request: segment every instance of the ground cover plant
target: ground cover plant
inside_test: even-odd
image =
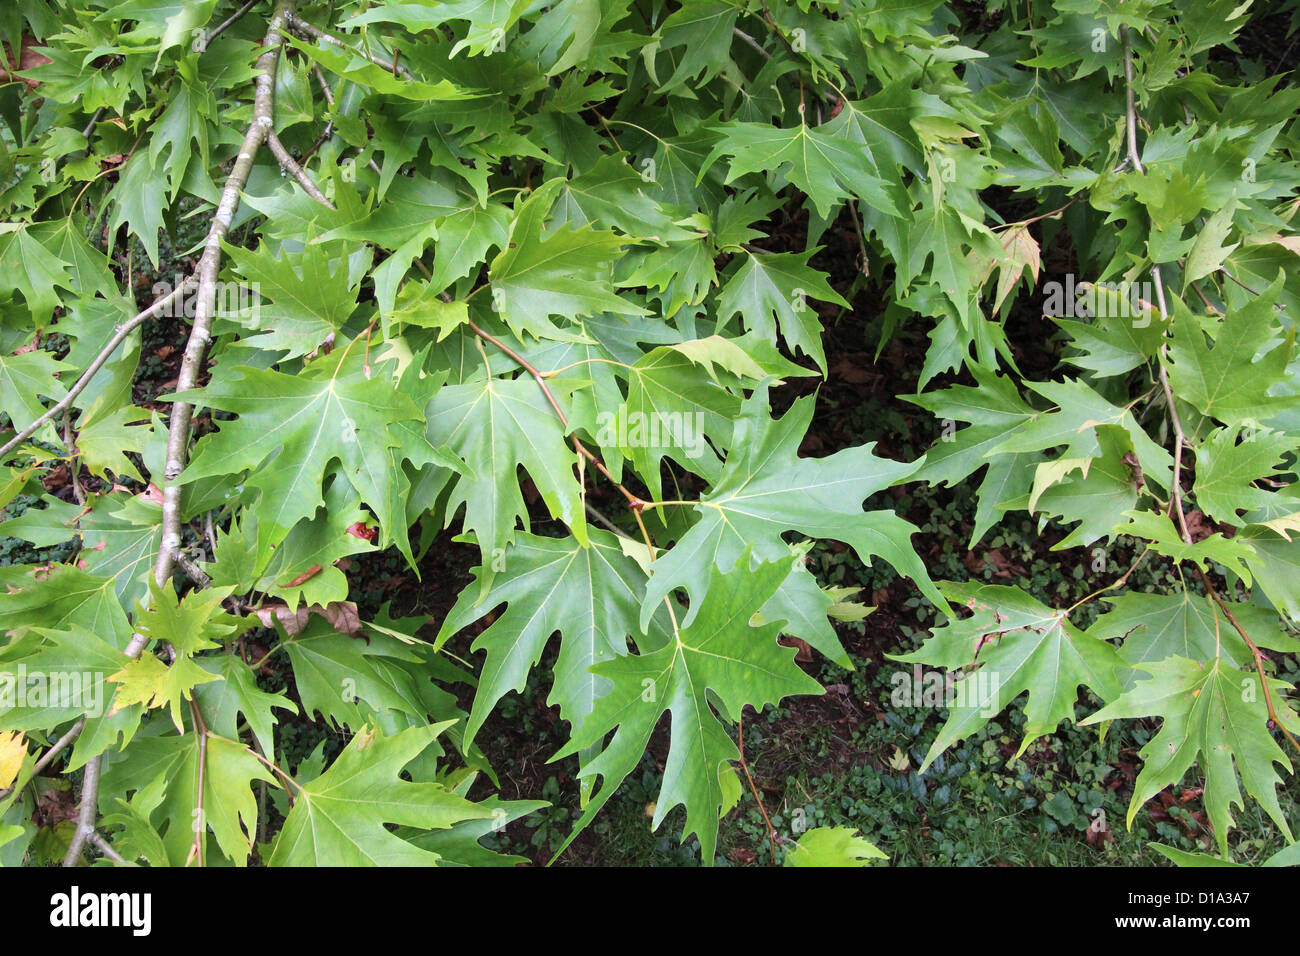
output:
[[[0,11],[0,537],[0,864],[508,865],[522,861],[737,864],[1294,862],[1300,590],[1300,451],[1297,4],[1259,0],[990,1],[888,0],[332,0],[16,0]]]

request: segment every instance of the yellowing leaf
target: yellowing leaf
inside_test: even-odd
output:
[[[17,777],[27,754],[24,735],[19,731],[0,733],[0,790],[9,787]]]

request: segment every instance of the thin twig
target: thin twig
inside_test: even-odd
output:
[[[195,45],[195,52],[201,53],[205,52],[212,41],[246,14],[259,0],[248,0],[245,4],[233,14],[215,28],[203,31],[199,40]]]
[[[78,380],[69,390],[67,394],[32,423],[20,431],[0,448],[0,461],[21,443],[34,434],[45,424],[73,405],[76,399],[134,329],[147,320],[156,316],[193,284],[193,277],[187,277],[178,288],[161,298],[129,320],[116,328],[114,334]]]
[[[187,857],[186,864],[195,859],[200,867],[205,866],[205,852],[207,827],[204,815],[204,796],[208,729],[202,717],[197,700],[192,698],[190,702],[191,714],[198,737],[199,750],[197,772],[196,805],[194,816],[194,842]]]
[[[1208,593],[1251,651],[1257,673],[1260,679],[1270,720],[1280,729],[1296,750],[1300,753],[1300,743],[1287,727],[1281,721],[1274,705],[1263,665],[1266,658],[1262,650],[1252,641],[1227,604],[1220,596],[1203,568],[1197,563],[1196,569]]]
[[[859,217],[858,209],[856,200],[851,200],[846,205],[853,228],[860,255],[860,261],[859,270],[864,277],[869,277],[869,256],[862,226]]]
[[[217,277],[220,269],[221,244],[228,233],[256,154],[273,129],[273,109],[276,66],[284,40],[284,28],[291,18],[291,0],[278,0],[263,43],[264,51],[258,58],[253,117],[225,185],[196,270],[199,282],[194,317],[177,380],[176,391],[182,393],[196,388],[215,314]],[[182,486],[176,483],[187,462],[193,404],[184,400],[175,400],[171,408],[164,476],[161,544],[154,570],[155,581],[161,586],[170,580],[180,542]],[[138,656],[147,640],[138,633],[128,646],[128,656]]]
[[[79,478],[79,463],[76,448],[76,444],[71,423],[71,409],[65,409],[63,415],[63,439],[68,455],[67,467],[76,503],[80,506],[85,504],[85,494]]]
[[[205,589],[211,584],[211,578],[187,555],[183,552],[178,550],[175,556],[176,563],[187,576],[201,589]]]
[[[772,60],[772,54],[768,51],[749,34],[737,27],[733,28],[733,34],[747,44],[765,59]]]
[[[76,830],[63,860],[63,867],[75,867],[80,861],[84,844],[95,831],[95,818],[97,810],[100,757],[96,756],[87,762],[83,771],[82,790]]]
[[[283,169],[294,178],[309,196],[329,209],[334,210],[335,206],[324,194],[301,165],[293,158],[275,133],[272,131],[267,133],[267,145]]]
[[[385,70],[408,80],[417,79],[405,67],[398,64],[395,59],[386,60],[352,46],[340,38],[317,27],[303,19],[295,12],[291,12],[288,19],[290,28],[315,40],[342,48],[366,59]]]
[[[84,729],[87,719],[83,716],[54,744],[37,761],[32,769],[29,781],[36,778],[64,750],[77,738]],[[7,799],[13,791],[11,787],[10,789],[0,790],[0,800]]]
[[[1128,159],[1139,174],[1146,174],[1138,151],[1136,136],[1137,116],[1136,112],[1132,50],[1127,25],[1120,27],[1124,65],[1126,101],[1126,132]]]
[[[605,515],[588,502],[584,504],[587,512],[587,514],[608,530],[616,535],[621,537],[630,538],[625,532],[616,525]]]
[[[776,831],[772,824],[759,791],[750,772],[744,753],[743,726],[743,707],[738,717],[738,741],[739,762],[754,796],[767,829],[767,835],[770,845],[773,865],[776,865],[777,857]]]
[[[126,860],[116,851],[105,837],[97,831],[93,831],[89,838],[90,842],[97,848],[107,857],[117,863],[125,864]]]
[[[103,105],[95,110],[90,119],[87,123],[82,132],[83,138],[89,138],[105,109]]]

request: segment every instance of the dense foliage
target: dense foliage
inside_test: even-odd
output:
[[[946,622],[901,662],[947,673],[946,719],[926,764],[1010,706],[1024,709],[1024,749],[1065,722],[1155,720],[1128,816],[1167,786],[1195,776],[1222,857],[1239,808],[1255,800],[1292,841],[1276,789],[1296,758],[1300,721],[1273,655],[1300,652],[1299,376],[1294,333],[1300,313],[1300,91],[1233,47],[1258,1],[1163,0],[943,3],[938,0],[331,0],[14,0],[0,14],[9,61],[0,124],[0,506],[41,497],[0,527],[44,556],[0,571],[0,862],[93,856],[156,865],[509,863],[478,840],[541,805],[483,794],[495,777],[474,740],[504,696],[521,689],[558,633],[550,700],[571,730],[560,756],[578,755],[584,828],[638,765],[658,727],[670,740],[652,824],[678,807],[710,862],[720,819],[751,785],[736,734],[743,712],[823,690],[795,660],[795,637],[832,662],[849,663],[832,622],[860,619],[871,609],[817,580],[804,561],[810,542],[833,540],[908,577]],[[936,416],[940,438],[921,461],[898,462],[863,444],[817,458],[800,454],[830,365],[823,330],[851,307],[880,315],[882,340],[916,326],[930,338],[913,403]],[[909,481],[948,484],[979,481],[971,544],[1017,510],[1067,531],[1055,548],[1087,553],[1099,589],[1072,606],[1049,607],[1015,583],[932,581],[907,523],[879,493]],[[480,564],[445,620],[362,614],[344,571],[355,556],[396,547],[412,573],[448,526]],[[173,379],[157,403],[134,389],[146,322],[189,324]],[[784,854],[791,865],[879,857],[852,829],[818,829]],[[75,780],[80,811],[54,848],[37,840],[41,780]],[[1067,341],[1060,364],[1025,360],[1045,343],[1013,340],[1007,315],[1027,301]],[[294,713],[347,731],[344,750],[289,757],[281,722]],[[858,275],[838,290],[811,261],[825,246],[850,243]],[[1127,589],[1135,566],[1163,560],[1181,582],[1162,594]],[[269,634],[293,681],[269,687],[249,639]],[[451,638],[476,626],[475,663],[446,653]],[[171,258],[175,282],[137,285]],[[1118,539],[1140,542],[1123,564],[1112,554]]]

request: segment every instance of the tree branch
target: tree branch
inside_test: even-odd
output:
[[[296,32],[318,41],[333,45],[362,57],[389,72],[399,75],[408,80],[416,80],[413,74],[394,60],[388,61],[356,48],[345,42],[340,38],[323,30],[304,20],[296,12],[290,11],[287,24]]]
[[[175,389],[180,393],[195,387],[211,333],[221,252],[221,242],[227,235],[256,154],[273,129],[274,76],[294,0],[277,0],[263,43],[264,52],[257,59],[253,118],[226,182],[196,271],[198,286],[195,314]],[[172,404],[164,473],[161,542],[154,570],[155,580],[161,586],[171,579],[180,542],[181,508],[181,486],[174,483],[184,467],[187,456],[193,405],[180,399]],[[64,866],[75,866],[94,828],[101,757],[95,756],[85,765],[78,827],[64,859]],[[150,641],[147,635],[136,631],[124,652],[129,659],[138,658]]]
[[[67,748],[80,734],[84,729],[87,718],[83,716],[56,742],[37,761],[33,767],[29,780],[34,779],[47,767],[51,764],[57,755]],[[0,800],[8,798],[14,790],[10,789],[0,790]]]
[[[243,6],[219,25],[211,30],[204,30],[195,46],[194,52],[202,53],[206,51],[210,43],[228,28],[240,19],[256,4],[258,0],[248,0]]]
[[[82,791],[76,831],[63,860],[63,867],[73,867],[79,863],[84,845],[95,831],[95,818],[97,809],[100,757],[96,756],[86,763],[83,773]]]
[[[224,188],[196,270],[199,284],[194,319],[177,379],[176,392],[183,392],[195,388],[202,365],[215,313],[216,285],[220,267],[221,243],[227,234],[257,152],[272,132],[275,73],[286,27],[292,16],[292,0],[277,0],[263,43],[264,51],[258,58],[254,114]],[[175,483],[186,464],[193,404],[179,399],[172,404],[164,476],[161,544],[154,570],[155,580],[160,586],[170,579],[181,538],[181,486]],[[128,647],[128,656],[138,656],[146,641],[138,633]]]
[[[104,836],[97,831],[93,831],[89,838],[90,842],[97,848],[107,857],[117,863],[123,864],[127,862],[112,846]]]
[[[301,165],[292,157],[273,131],[267,133],[267,144],[283,169],[294,178],[309,196],[330,210],[335,210],[335,206],[324,194]]]
[[[20,431],[0,448],[0,461],[22,442],[37,432],[42,426],[73,405],[76,399],[116,351],[118,347],[133,330],[149,319],[155,317],[193,285],[193,277],[187,277],[178,288],[161,298],[129,320],[116,328],[115,332],[87,369],[64,397],[28,426]]]

